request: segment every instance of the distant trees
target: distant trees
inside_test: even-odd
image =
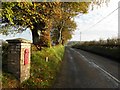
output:
[[[109,38],[105,40],[100,39],[99,41],[86,41],[82,43],[82,45],[93,46],[119,46],[120,44],[120,39],[116,38],[110,38],[112,39]]]

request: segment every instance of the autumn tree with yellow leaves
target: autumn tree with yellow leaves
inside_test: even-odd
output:
[[[0,33],[5,34],[9,34],[15,32],[19,33],[27,29],[29,27],[32,33],[33,43],[39,49],[41,49],[42,46],[51,47],[52,42],[54,42],[60,44],[65,42],[72,37],[72,32],[76,29],[76,25],[73,19],[75,16],[81,13],[87,13],[89,6],[92,3],[90,2],[2,2],[2,10],[1,15],[0,15],[2,19],[2,23],[8,23],[4,26],[7,27],[14,27],[15,30],[9,31],[11,30],[5,29],[2,27],[1,26]]]

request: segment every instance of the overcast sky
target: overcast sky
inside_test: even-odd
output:
[[[105,17],[117,8],[118,8],[118,4],[119,0],[110,0],[110,4],[109,2],[107,7],[104,3],[102,7],[94,8],[93,12],[92,9],[91,11],[90,9],[88,14],[78,15],[75,19],[75,20],[77,24],[77,29],[74,33],[73,38],[71,40],[75,41],[79,41],[80,39],[80,31],[81,33],[81,40],[84,41],[96,40],[103,39],[118,37],[118,10],[117,10],[109,16],[100,22],[100,23],[96,24],[96,23]],[[95,23],[96,25],[94,25]]]
[[[78,15],[78,16],[74,18],[77,24],[77,28],[74,33],[73,38],[72,37],[71,41],[79,41],[80,39],[80,32],[82,33],[81,35],[81,39],[82,41],[99,40],[101,37],[101,39],[105,39],[115,37],[119,36],[118,35],[118,10],[117,10],[109,16],[99,23],[97,25],[96,23],[100,20],[105,17],[113,11],[118,7],[118,4],[119,0],[110,0],[110,2],[107,7],[105,4],[102,7],[94,8],[94,10],[89,10],[89,13],[88,14]],[[18,37],[27,39],[32,41],[32,38],[30,30],[27,30],[22,33],[23,34],[17,34],[14,38],[12,35],[6,36],[0,35],[0,39],[5,39],[3,40],[9,39],[18,38]],[[94,27],[90,27],[95,24],[96,24]]]

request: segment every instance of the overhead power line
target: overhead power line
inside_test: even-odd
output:
[[[104,17],[96,23],[89,27],[90,28],[85,29],[85,31],[96,26],[97,24],[101,22],[105,19],[112,14],[117,10],[120,8],[119,6],[118,8],[117,8],[110,13],[106,16]]]

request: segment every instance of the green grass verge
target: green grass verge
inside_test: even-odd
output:
[[[53,85],[56,78],[57,72],[59,71],[61,63],[63,58],[64,50],[64,46],[60,45],[58,46],[57,46],[50,48],[45,48],[41,51],[32,50],[31,61],[31,75],[29,79],[25,81],[21,84],[20,85],[20,86],[14,84],[10,86],[11,85],[7,85],[7,83],[8,83],[12,80],[15,82],[13,83],[18,83],[15,78],[11,78],[14,76],[7,74],[9,73],[4,73],[3,78],[3,87],[8,88],[14,87],[14,88],[18,87],[27,88],[49,88],[53,86],[51,85]],[[48,61],[46,61],[46,57],[48,57]]]

